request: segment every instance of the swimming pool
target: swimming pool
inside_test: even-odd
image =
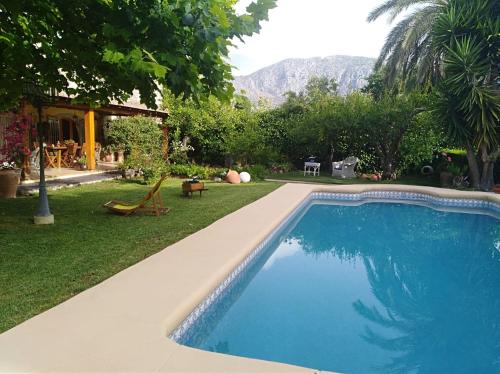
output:
[[[500,241],[499,206],[484,201],[442,199],[419,194],[385,194],[376,192],[369,194],[314,194],[242,263],[170,336],[180,343],[202,349],[335,371],[352,372],[496,372],[500,367],[500,300]]]

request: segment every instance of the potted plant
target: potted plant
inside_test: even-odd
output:
[[[124,161],[125,145],[121,144],[118,144],[116,147],[116,153],[117,153],[116,157],[116,161],[119,163],[123,163]]]
[[[118,167],[121,172],[122,176],[122,178],[127,179],[131,179],[135,177],[137,173],[139,172],[135,170],[134,165],[129,161],[131,160],[127,160],[123,162]]]
[[[182,185],[182,190],[184,195],[187,196],[193,192],[196,191],[200,191],[204,189],[204,183],[200,181],[198,176],[194,176],[189,179],[184,181]]]
[[[227,172],[225,171],[218,171],[220,172],[216,172],[213,176],[213,181],[219,183],[223,181],[226,176]]]
[[[108,145],[103,148],[104,153],[104,161],[107,162],[113,162],[114,160],[114,146],[112,145]]]
[[[469,181],[467,175],[467,169],[466,167],[462,168],[459,166],[455,164],[450,164],[448,168],[448,171],[452,173],[453,177],[452,178],[452,187],[457,189],[468,188],[469,186]]]
[[[4,145],[0,150],[0,174],[0,197],[7,198],[16,198],[17,187],[20,181],[23,163],[26,157],[31,155],[30,149],[24,145],[24,138],[29,128],[28,119],[23,116],[16,116],[12,123],[5,128]]]
[[[17,167],[14,162],[8,162],[4,161],[0,166],[0,198],[16,198],[17,187],[20,181],[21,173],[21,169]]]
[[[77,159],[77,163],[79,167],[80,170],[87,170],[87,159],[85,155],[83,155],[83,156]]]

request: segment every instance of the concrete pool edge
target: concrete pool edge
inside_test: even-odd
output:
[[[500,204],[500,196],[490,193],[459,191],[417,186],[379,185],[354,185],[332,186],[304,184],[287,184],[255,202],[221,219],[204,229],[172,245],[155,255],[119,273],[98,285],[0,335],[0,372],[108,372],[112,371],[133,372],[317,372],[313,370],[276,363],[206,352],[182,346],[168,339],[167,335],[216,287],[300,204],[313,192],[359,193],[369,191],[398,191],[419,193],[446,198],[480,199]]]

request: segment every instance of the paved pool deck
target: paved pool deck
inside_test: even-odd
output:
[[[500,196],[492,193],[456,191],[436,188],[401,185],[345,185],[341,186],[302,184],[286,184],[268,195],[219,220],[207,227],[45,312],[7,331],[0,335],[0,373],[19,373],[108,373],[112,372],[129,373],[315,373],[320,371],[277,363],[202,351],[177,344],[167,336],[260,242],[312,192],[333,192],[356,193],[375,190],[416,192],[449,198],[468,198],[488,200],[500,204]]]

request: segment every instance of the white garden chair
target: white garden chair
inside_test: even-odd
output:
[[[30,177],[35,178],[39,178],[40,174],[40,149],[41,148],[37,147],[32,151],[30,158],[29,157],[30,164],[30,168],[31,174],[30,172]]]
[[[321,164],[316,162],[310,162],[308,161],[304,163],[304,176],[308,175],[319,176],[320,174],[320,168]]]
[[[354,171],[356,166],[359,161],[358,157],[350,156],[342,161],[332,162],[332,177],[349,178],[356,178],[356,175]]]

